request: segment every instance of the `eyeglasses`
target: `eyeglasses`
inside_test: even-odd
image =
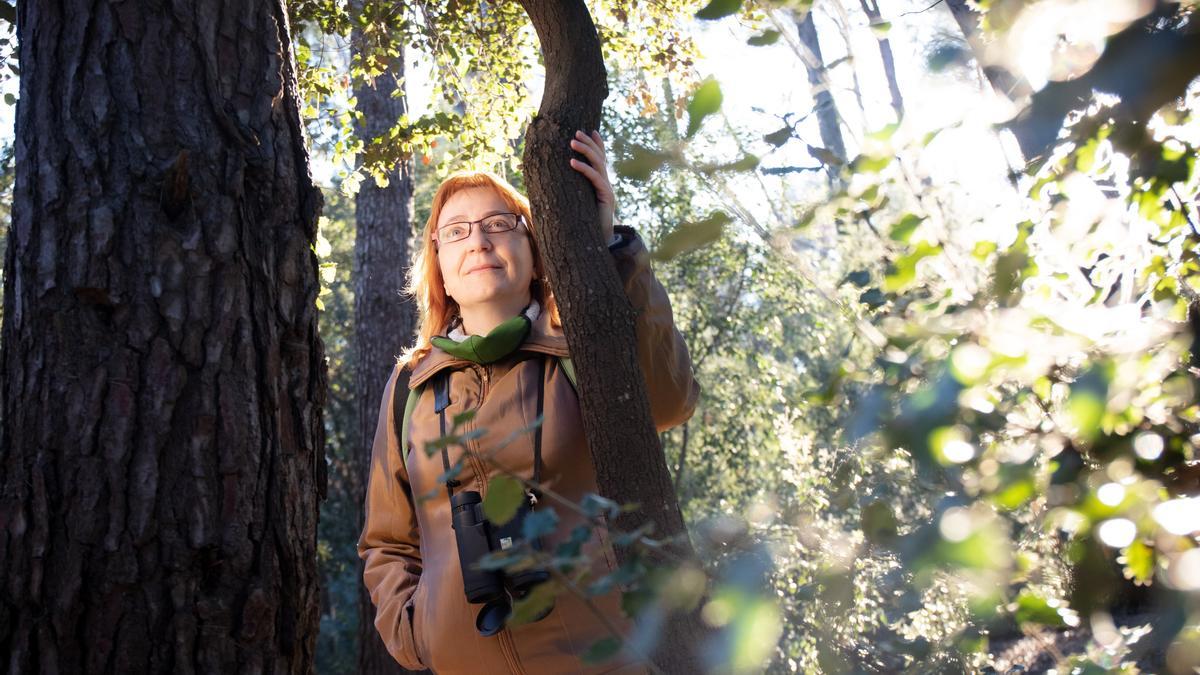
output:
[[[479,223],[483,232],[490,235],[511,231],[525,223],[524,217],[518,214],[510,213],[497,213],[476,221],[462,221],[447,223],[436,230],[435,243],[446,244],[457,242],[470,236],[473,226]]]

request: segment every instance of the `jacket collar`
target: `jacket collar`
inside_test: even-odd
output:
[[[542,311],[533,323],[529,334],[517,350],[560,357],[569,356],[565,336],[560,328],[553,328],[550,323],[550,312]],[[431,345],[430,351],[413,366],[409,382],[410,389],[420,386],[439,371],[448,368],[460,368],[473,365],[471,361],[454,357],[437,347]]]

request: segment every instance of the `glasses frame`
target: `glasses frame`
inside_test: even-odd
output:
[[[484,233],[489,236],[514,231],[522,226],[528,229],[527,223],[523,214],[508,212],[496,212],[478,220],[470,221],[452,221],[436,228],[433,234],[433,240],[435,245],[435,249],[440,249],[440,245],[444,243],[449,244],[457,243],[466,239],[470,238],[474,228],[478,224],[481,228],[483,222],[494,217],[504,215],[515,216],[517,220],[513,228],[492,233],[484,230]],[[443,242],[439,237],[441,230],[452,225],[462,225],[467,224],[467,233],[464,237],[448,242]]]

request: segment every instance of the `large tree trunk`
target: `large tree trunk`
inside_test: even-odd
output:
[[[355,394],[360,444],[346,454],[350,470],[355,522],[361,528],[371,451],[382,393],[399,352],[412,340],[415,320],[412,303],[401,295],[410,261],[409,242],[412,229],[412,160],[407,158],[390,174],[388,186],[380,188],[372,179],[365,180],[355,199],[356,226],[354,279],[355,295],[354,338],[355,352]],[[373,82],[359,82],[354,92],[360,117],[355,133],[366,143],[387,133],[407,110],[404,92],[404,52],[389,60],[387,71]],[[365,675],[411,672],[400,667],[387,651],[374,625],[375,609],[359,573],[359,644],[358,673]],[[352,54],[360,56],[373,48],[357,21],[351,37]],[[353,2],[352,15],[362,15],[364,0]],[[407,387],[407,371],[396,385],[401,392]]]
[[[543,250],[549,278],[561,311],[567,341],[578,372],[584,430],[595,463],[600,493],[622,503],[638,503],[641,508],[620,518],[619,527],[631,529],[652,521],[656,536],[675,539],[671,552],[683,558],[694,557],[660,442],[653,425],[646,388],[637,357],[633,311],[601,239],[594,191],[586,179],[569,167],[569,142],[576,130],[598,129],[602,102],[609,92],[597,32],[583,0],[520,0],[538,33],[546,68],[546,81],[540,110],[527,131],[524,158],[524,174],[535,219],[546,225],[541,229]],[[700,639],[696,624],[689,617],[670,623],[654,660],[668,672],[694,673],[700,670],[695,654]],[[617,555],[623,560],[627,552],[618,548]]]
[[[846,160],[846,150],[840,126],[840,117],[831,91],[818,36],[813,19],[813,12],[811,7],[802,17],[796,21],[799,40],[807,52],[804,56],[804,62],[819,124],[819,131],[824,149],[832,153],[842,160]],[[837,167],[828,167],[830,176],[837,175]]]
[[[16,118],[16,180],[0,343],[0,463],[5,470],[0,498],[0,649],[8,673],[299,673],[311,671],[319,611],[316,564],[317,501],[325,489],[322,414],[327,376],[317,326],[318,265],[312,250],[321,200],[308,172],[287,16],[280,0],[198,0],[170,3],[20,2],[18,32],[22,70]]]

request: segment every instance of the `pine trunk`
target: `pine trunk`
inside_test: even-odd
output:
[[[373,179],[366,179],[355,198],[356,231],[354,280],[355,292],[354,344],[356,357],[355,398],[358,412],[359,446],[347,453],[356,523],[361,529],[371,451],[383,389],[399,354],[412,340],[415,319],[411,300],[404,299],[405,271],[410,264],[409,243],[412,230],[412,159],[402,161],[390,175],[387,187],[378,187]],[[355,132],[366,144],[390,130],[406,112],[403,82],[404,52],[389,61],[387,71],[372,82],[361,82],[354,91],[360,117]],[[374,625],[375,609],[359,573],[359,644],[358,673],[365,675],[412,672],[401,668],[387,651]],[[372,47],[357,26],[351,37],[352,53],[361,55]],[[356,1],[352,11],[357,15],[362,12],[363,0]],[[407,386],[407,374],[396,385],[402,392]]]
[[[583,0],[520,0],[538,33],[546,69],[546,80],[540,110],[527,131],[523,167],[534,217],[539,223],[547,272],[562,314],[565,334],[578,374],[584,430],[597,471],[598,487],[603,495],[622,503],[639,503],[639,509],[622,517],[618,524],[623,529],[631,529],[652,521],[656,537],[673,539],[672,553],[686,559],[694,557],[661,445],[651,418],[648,398],[637,356],[633,311],[600,235],[595,194],[589,182],[569,166],[570,140],[576,130],[598,129],[602,102],[609,92],[596,29]],[[695,653],[701,641],[699,627],[689,616],[669,623],[654,660],[666,672],[692,673],[701,671]],[[619,548],[616,555],[623,560],[627,552]]]
[[[185,3],[20,2],[17,6],[21,77],[16,119],[16,177],[13,221],[5,260],[4,322],[0,340],[0,462],[5,468],[0,497],[0,651],[11,673],[302,673],[312,671],[319,610],[316,563],[317,502],[324,490],[323,425],[326,373],[317,324],[318,269],[312,249],[321,199],[309,175],[286,12],[280,0],[195,0]]]
[[[811,61],[805,58],[805,66],[818,120],[820,134],[824,148],[844,161],[846,157],[845,145],[840,126],[840,119],[835,101],[832,95],[818,36],[813,19],[813,13],[811,8],[802,18],[796,21],[799,39],[811,56]],[[830,173],[836,173],[836,167],[832,167]]]

